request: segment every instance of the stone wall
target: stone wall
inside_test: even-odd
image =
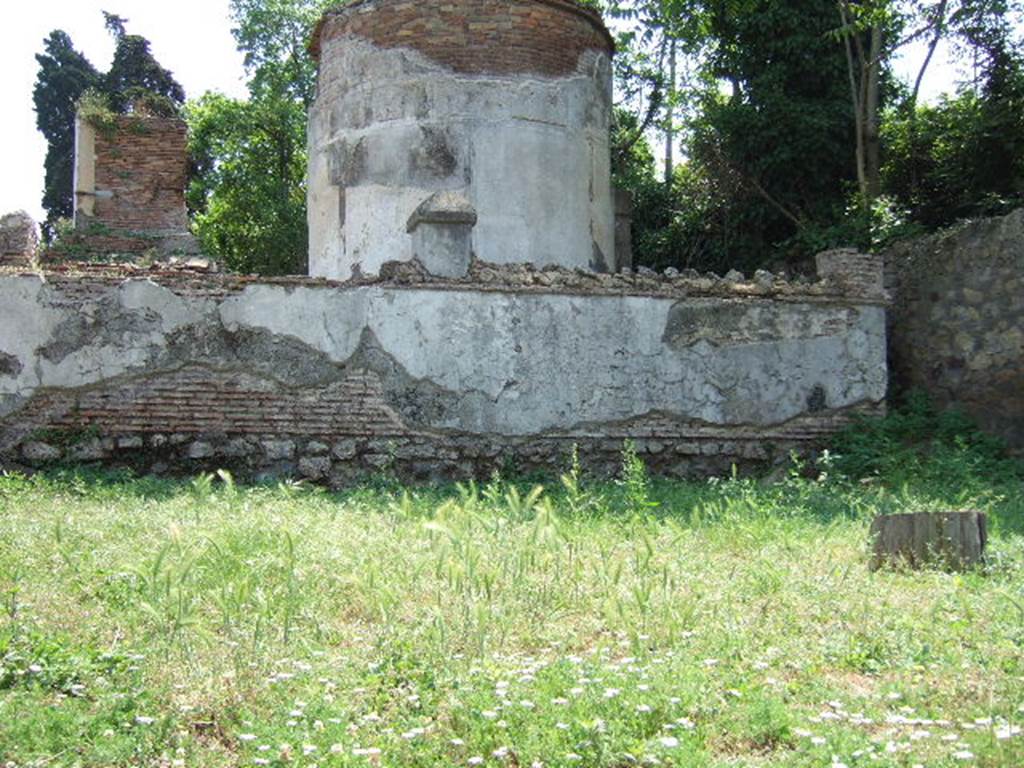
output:
[[[150,472],[228,468],[243,476],[294,475],[340,484],[363,472],[389,469],[416,478],[485,475],[495,468],[559,470],[575,444],[590,467],[608,473],[617,467],[624,438],[633,439],[652,468],[672,475],[701,474],[764,462],[816,444],[855,415],[880,411],[886,390],[883,295],[849,288],[840,275],[814,283],[788,283],[766,273],[725,278],[691,273],[613,275],[474,262],[467,278],[444,279],[422,273],[415,264],[388,264],[383,276],[338,283],[304,278],[250,279],[166,269],[67,267],[39,276],[0,275],[0,460],[37,465],[59,460],[126,464]],[[869,270],[871,262],[849,259],[852,272]]]
[[[80,117],[76,122],[75,215],[76,235],[68,244],[76,249],[106,256],[112,253],[138,253],[151,249],[160,251],[192,253],[197,249],[190,235],[185,199],[188,171],[187,133],[185,122],[179,119],[136,115],[109,115],[98,125]]]
[[[886,253],[886,278],[894,299],[891,312],[890,351],[893,384],[899,391],[917,387],[928,391],[941,406],[958,405],[975,418],[984,428],[1007,439],[1018,451],[1024,450],[1024,209],[1007,216],[968,223],[939,234],[898,244]]]

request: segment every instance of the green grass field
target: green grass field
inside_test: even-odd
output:
[[[772,484],[737,478],[698,483],[650,482],[635,461],[619,483],[598,483],[570,473],[534,491],[534,483],[496,480],[481,486],[407,489],[384,481],[338,495],[303,486],[240,487],[211,476],[178,482],[60,473],[32,477],[0,476],[0,762],[15,766],[728,766],[1020,766],[1024,757],[1024,481],[1002,464],[980,461],[964,448],[867,482],[840,479],[827,460],[812,479],[794,473]],[[971,574],[867,572],[867,525],[877,512],[950,507],[988,510],[994,528],[986,569]]]

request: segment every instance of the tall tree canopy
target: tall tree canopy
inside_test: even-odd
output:
[[[43,206],[48,214],[42,229],[46,240],[52,239],[56,220],[72,216],[73,209],[74,122],[77,102],[87,90],[97,87],[103,77],[82,54],[75,50],[71,38],[63,31],[55,30],[44,40],[44,53],[36,55],[39,69],[33,93],[38,128],[47,141]]]
[[[633,190],[638,198],[634,248],[640,263],[722,269],[767,267],[782,261],[800,261],[819,248],[836,245],[871,246],[916,223],[934,227],[953,217],[997,210],[1021,198],[1020,57],[1014,31],[1021,28],[1020,0],[605,0],[604,9],[617,20],[619,47],[617,91],[621,98],[613,158],[617,183]],[[976,75],[958,97],[937,108],[917,105],[922,84],[939,43],[944,40],[973,64]],[[659,190],[654,160],[632,150],[655,129],[681,150],[682,161]],[[895,56],[912,42],[925,50],[924,62],[908,83],[899,83],[891,72]],[[673,53],[680,55],[678,80]]]
[[[127,34],[125,26],[128,20],[115,15],[104,12],[107,29],[115,36],[116,44],[112,66],[103,79],[103,92],[107,95],[112,109],[118,112],[128,112],[137,98],[147,98],[151,104],[155,98],[166,100],[167,106],[175,110],[185,103],[185,92],[170,72],[161,66],[151,53],[149,41],[141,36]]]

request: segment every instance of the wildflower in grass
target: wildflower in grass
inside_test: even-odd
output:
[[[335,743],[330,746],[329,751],[332,754],[342,754],[344,751],[344,746],[339,743]]]
[[[244,742],[249,742],[253,741],[257,738],[255,734],[249,733],[243,733],[238,736],[239,741]]]
[[[490,720],[496,719],[498,717],[498,713],[493,710],[485,710],[480,713],[483,718]]]
[[[1020,734],[1022,729],[1018,726],[1007,725],[1003,725],[996,728],[994,732],[995,737],[1000,740],[1005,740],[1011,738]]]
[[[648,714],[652,712],[652,706],[645,704],[638,704],[636,707],[636,711],[641,714]]]
[[[317,751],[318,747],[316,745],[308,744],[304,744],[303,747],[303,755],[308,756],[312,754]]]
[[[152,724],[155,722],[155,718],[147,716],[140,716],[135,716],[135,723],[139,725],[147,726]]]
[[[679,741],[677,738],[670,736],[660,737],[659,742],[662,747],[670,749],[675,748],[679,746]]]
[[[475,766],[482,765],[486,760],[481,756],[474,756],[467,759],[467,764],[471,766]]]
[[[574,752],[566,753],[566,760],[575,762],[583,760],[582,756]]]
[[[253,764],[259,766],[266,766],[270,764],[269,760],[265,758],[253,758]]]
[[[454,738],[450,740],[450,745],[457,747],[461,747],[465,745],[464,739],[458,738]]]
[[[612,699],[617,697],[621,694],[621,690],[617,688],[606,688],[603,693],[603,698],[608,699]]]
[[[492,751],[492,756],[499,760],[504,759],[509,755],[510,749],[506,746],[502,746]]]
[[[527,700],[520,701],[520,706],[525,709],[530,710],[534,709],[535,705],[531,700]]]
[[[551,699],[551,703],[556,706],[566,706],[569,704],[569,700],[565,698],[559,697]]]
[[[402,738],[408,740],[412,740],[422,735],[426,732],[424,728],[414,728],[402,734]]]
[[[569,724],[562,722],[557,722],[555,725],[556,728],[560,730],[569,730],[570,727]]]
[[[372,747],[366,748],[354,748],[352,752],[354,756],[360,756],[373,758],[381,755],[382,750],[380,748]]]
[[[824,746],[827,742],[825,738],[816,736],[812,736],[810,740],[813,745],[818,746]]]
[[[576,697],[581,696],[584,692],[584,688],[580,687],[573,687],[569,692],[572,696]]]
[[[953,753],[953,758],[959,760],[969,760],[975,758],[974,754],[970,751],[965,749]]]

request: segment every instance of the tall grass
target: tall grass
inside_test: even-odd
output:
[[[848,458],[830,453],[771,484],[738,476],[691,484],[652,479],[628,445],[619,482],[600,483],[586,477],[575,459],[544,486],[503,477],[451,487],[404,488],[392,483],[334,494],[303,485],[239,488],[226,473],[181,483],[80,473],[0,478],[0,760],[20,765],[469,765],[622,766],[642,763],[684,766],[1023,765],[1024,545],[1020,536],[1024,485],[1008,464],[989,464],[967,443],[962,450],[925,456],[915,470],[878,466],[854,474]],[[996,524],[987,567],[969,574],[867,572],[867,523],[878,512],[968,505],[988,511]]]

